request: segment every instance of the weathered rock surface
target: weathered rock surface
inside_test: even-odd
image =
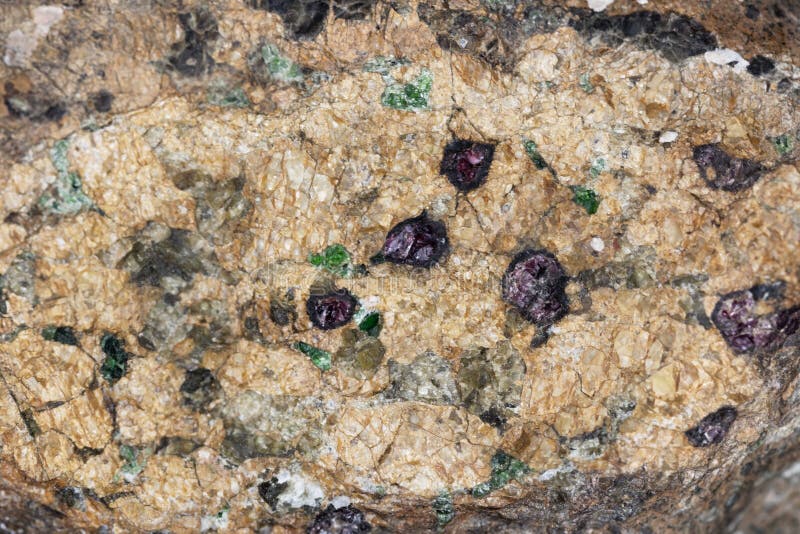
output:
[[[394,532],[581,531],[704,532],[797,529],[800,416],[800,47],[798,2],[512,0],[236,0],[172,3],[111,2],[7,3],[0,7],[0,408],[0,522],[12,532]],[[537,250],[541,260],[513,266]]]

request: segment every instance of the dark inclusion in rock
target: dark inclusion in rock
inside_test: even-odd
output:
[[[440,173],[446,176],[452,185],[458,189],[465,192],[476,189],[484,183],[488,175],[493,158],[495,148],[494,144],[480,143],[464,140],[453,140],[445,147],[443,156],[440,166]]]
[[[293,292],[288,292],[284,297],[276,294],[270,298],[269,311],[270,318],[277,326],[286,326],[293,323],[297,320],[297,312],[293,300],[294,296]]]
[[[517,255],[506,270],[502,280],[502,296],[505,301],[515,306],[527,320],[539,326],[549,326],[568,313],[568,302],[565,290],[568,278],[563,268],[553,254],[542,250],[526,250]]]
[[[348,323],[352,318],[355,312],[357,304],[357,299],[346,289],[343,288],[323,294],[311,294],[307,301],[307,313],[314,326],[323,330],[328,330],[340,327]]]
[[[371,11],[377,0],[334,0],[333,5],[334,17],[338,19],[351,20],[364,20]]]
[[[788,339],[800,330],[800,306],[794,307],[760,315],[756,315],[756,305],[758,300],[763,300],[772,296],[769,292],[763,293],[763,284],[749,290],[737,291],[725,295],[717,302],[711,316],[711,320],[720,332],[728,345],[737,353],[749,353],[758,350],[772,351],[781,347]]]
[[[85,511],[86,507],[86,501],[83,490],[79,487],[73,486],[67,486],[57,491],[56,496],[61,503],[69,507]]]
[[[197,368],[186,372],[184,381],[180,387],[180,391],[183,397],[183,404],[189,407],[196,411],[203,411],[211,402],[217,398],[221,390],[221,386],[216,378],[210,370],[205,368]]]
[[[696,447],[706,447],[711,445],[720,443],[725,437],[738,414],[736,408],[729,406],[724,406],[717,410],[707,415],[694,427],[686,431],[685,434],[690,444]]]
[[[208,71],[214,63],[213,59],[208,50],[208,45],[219,37],[218,24],[211,11],[206,8],[200,8],[195,11],[177,14],[179,21],[184,31],[184,41],[172,44],[172,53],[168,58],[168,63],[170,67],[187,76],[196,77]]]
[[[252,8],[269,11],[280,16],[284,24],[291,33],[295,39],[312,39],[321,32],[324,27],[329,8],[329,0],[249,0],[248,5]]]
[[[78,341],[77,336],[73,328],[69,326],[51,326],[42,330],[42,335],[44,339],[68,345],[78,346]]]
[[[129,253],[120,261],[118,267],[131,272],[130,282],[140,285],[162,286],[165,278],[173,278],[187,283],[191,281],[195,274],[201,273],[209,275],[218,274],[216,258],[212,248],[198,235],[182,229],[170,229],[168,237],[162,241],[150,243],[144,240],[135,242]]]
[[[296,39],[314,39],[324,28],[330,7],[330,0],[248,0],[249,7],[268,11],[279,15],[292,36]],[[376,0],[333,0],[333,17],[348,20],[363,20],[371,11]]]
[[[509,67],[511,62],[511,53],[514,48],[513,42],[519,38],[519,24],[511,17],[502,17],[500,21],[495,22],[492,18],[478,15],[465,11],[453,9],[440,10],[433,7],[431,2],[419,2],[418,15],[434,32],[440,47],[457,53],[468,54],[481,59],[496,67]],[[486,2],[488,8],[500,7]]]
[[[337,508],[329,504],[327,508],[319,513],[307,529],[307,534],[357,534],[370,532],[372,528],[361,511],[351,505],[345,507]]]
[[[258,492],[260,497],[275,511],[278,503],[279,497],[288,486],[288,482],[279,482],[276,477],[272,477],[271,479],[263,482],[258,485]]]
[[[693,151],[693,158],[697,165],[701,176],[711,188],[734,192],[749,188],[757,182],[766,170],[760,163],[749,159],[738,158],[731,156],[716,144],[706,144],[695,147]]]
[[[95,93],[90,96],[90,101],[95,110],[99,112],[109,112],[111,108],[115,96],[107,90],[103,89]]]
[[[429,268],[438,262],[447,251],[449,247],[445,226],[442,222],[431,220],[424,211],[420,216],[404,220],[393,227],[388,233],[381,252],[372,258],[373,263],[379,263],[383,261],[420,267]]]
[[[124,350],[124,341],[118,337],[109,333],[105,333],[100,340],[100,345],[101,349],[106,356],[100,368],[100,373],[107,382],[113,385],[125,375],[128,367],[128,361],[132,355]]]
[[[758,76],[769,73],[775,69],[775,63],[769,58],[762,55],[757,55],[751,59],[747,68],[749,73],[754,76]]]
[[[717,44],[716,37],[697,21],[684,15],[673,13],[662,14],[650,11],[639,11],[623,15],[609,16],[604,13],[593,13],[587,10],[573,10],[578,17],[570,23],[577,31],[589,37],[597,35],[610,44],[616,46],[624,40],[630,40],[641,48],[658,50],[669,61],[678,62],[716,48]]]

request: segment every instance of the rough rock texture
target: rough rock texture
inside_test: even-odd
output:
[[[0,525],[13,532],[529,532],[534,531],[722,532],[796,531],[800,463],[800,4],[797,1],[226,0],[211,2],[13,2],[0,5]],[[553,281],[537,285],[558,304],[558,312],[542,320],[529,311],[531,299],[504,300],[502,277],[522,251],[548,251]],[[432,225],[405,236],[420,260],[370,261],[379,250],[386,252],[387,233],[421,213]],[[549,278],[536,261],[516,273],[527,287]],[[346,303],[321,310],[314,297],[342,290]]]

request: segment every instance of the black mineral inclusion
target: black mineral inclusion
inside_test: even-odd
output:
[[[757,55],[750,60],[747,70],[752,76],[760,76],[769,73],[775,69],[775,63],[768,57],[761,55]]]
[[[307,301],[307,312],[310,319],[314,326],[323,330],[328,330],[340,327],[348,323],[352,318],[355,312],[357,304],[357,299],[346,289],[343,288],[323,294],[311,294]]]

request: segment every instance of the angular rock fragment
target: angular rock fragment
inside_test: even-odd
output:
[[[695,447],[705,447],[720,443],[725,437],[738,414],[736,408],[729,406],[724,406],[706,416],[695,426],[684,432],[690,444]]]
[[[458,372],[458,385],[461,396],[468,410],[477,415],[486,423],[499,428],[505,426],[506,419],[515,414],[514,409],[519,405],[523,379],[525,375],[525,364],[518,352],[509,342],[503,342],[490,349],[482,348],[465,352],[461,357],[461,365]]]
[[[15,257],[11,264],[0,277],[0,288],[20,296],[31,302],[36,300],[35,282],[36,270],[36,265],[35,258],[30,252],[23,252]]]
[[[277,477],[272,477],[268,480],[263,482],[258,485],[258,491],[259,495],[271,508],[274,512],[276,510],[278,503],[278,498],[283,491],[289,486],[288,482],[280,482]]]
[[[157,223],[150,223],[142,232],[130,251],[119,263],[118,267],[131,272],[131,282],[141,285],[150,285],[172,290],[179,290],[186,286],[196,274],[219,275],[220,271],[215,254],[209,244],[198,234],[184,230],[167,228]]]
[[[269,315],[272,322],[279,326],[286,326],[295,322],[298,316],[294,302],[294,292],[289,291],[282,295],[275,293],[271,296],[269,306]]]
[[[716,37],[703,26],[699,21],[678,13],[661,13],[650,11],[637,11],[626,14],[611,16],[604,13],[589,13],[584,9],[578,17],[571,22],[572,27],[588,37],[598,36],[608,43],[617,46],[624,40],[629,40],[642,49],[653,49],[658,51],[668,60],[676,63],[716,48],[717,44]]]
[[[301,454],[314,450],[319,444],[319,435],[320,415],[313,403],[313,399],[284,395],[264,395],[251,390],[246,390],[226,403],[221,412],[226,432],[221,448],[221,453],[232,460],[240,462],[250,458],[265,456],[281,456],[296,451]]]
[[[342,336],[342,345],[336,352],[334,356],[336,367],[340,369],[346,374],[355,378],[363,380],[371,378],[376,372],[382,363],[386,350],[379,339],[360,330],[350,329],[344,332]]]
[[[408,400],[413,400],[435,404],[454,404],[458,401],[459,395],[450,364],[444,359],[431,352],[426,352],[419,355],[408,365],[400,364],[390,359],[388,364],[392,385],[387,393],[387,397]]]
[[[57,491],[57,496],[60,502],[69,507],[84,511],[86,510],[86,501],[83,490],[79,487],[73,486],[67,486]]]

